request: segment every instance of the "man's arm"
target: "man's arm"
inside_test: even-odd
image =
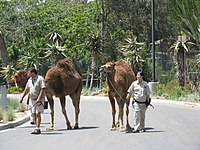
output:
[[[40,101],[43,96],[44,98],[45,92],[45,88],[42,88],[39,95],[37,99],[37,103],[38,102]]]

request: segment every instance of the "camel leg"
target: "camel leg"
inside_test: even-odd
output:
[[[73,95],[70,95],[70,96],[72,100],[73,105],[75,109],[75,121],[73,122],[75,122],[73,127],[74,129],[78,129],[79,128],[78,119],[80,111],[79,105],[80,103],[80,96],[77,97],[74,93]]]
[[[116,127],[119,128],[120,126],[120,113],[118,111],[118,119],[116,123]]]
[[[112,125],[110,130],[112,131],[116,130],[115,119],[116,110],[115,107],[115,101],[113,97],[109,95],[109,99],[111,104],[112,110]]]
[[[120,129],[119,127],[120,132],[124,132],[125,130],[123,123],[123,119],[124,111],[123,112],[124,108],[124,104],[120,98],[120,97],[115,98],[117,99],[117,101],[119,108],[119,115],[120,125]]]
[[[126,129],[130,129],[131,127],[129,123],[129,117],[128,119],[129,111],[129,101],[127,105],[126,103],[126,121],[127,119]]]
[[[67,129],[71,129],[72,128],[70,124],[70,121],[68,119],[65,107],[66,101],[65,96],[61,96],[63,97],[60,97],[60,101],[62,112],[66,120]]]
[[[47,96],[48,101],[50,106],[50,112],[51,110],[50,115],[50,127],[46,130],[53,130],[54,128],[54,101],[52,97],[51,96]]]

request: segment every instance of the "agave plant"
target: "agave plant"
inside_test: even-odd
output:
[[[28,52],[27,54],[23,56],[19,59],[19,63],[16,65],[24,68],[23,69],[27,70],[28,68],[33,67],[37,69],[39,69],[42,65],[40,59],[41,61],[42,57],[40,57],[38,53],[34,53]]]
[[[146,61],[141,57],[143,57],[144,49],[145,49],[144,47],[144,43],[137,42],[137,37],[132,37],[134,38],[127,38],[126,37],[125,42],[122,46],[120,51],[122,52],[122,53],[131,64],[132,68],[136,71],[135,72],[142,69],[143,63]]]
[[[12,66],[14,65],[7,65],[6,67],[2,67],[1,73],[4,75],[4,79],[7,81],[8,87],[10,86],[10,82],[12,75],[14,75],[16,71],[16,69]]]
[[[66,47],[62,46],[63,42],[63,40],[61,36],[60,34],[59,36],[59,34],[55,32],[52,32],[48,34],[45,38],[45,39],[47,43],[48,48],[46,48],[45,52],[46,56],[45,54],[44,58],[49,59],[55,63],[60,59],[64,58],[68,58],[67,57],[64,52],[65,52],[65,48]]]

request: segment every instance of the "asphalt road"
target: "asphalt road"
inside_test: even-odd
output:
[[[110,131],[111,123],[111,109],[108,98],[96,97],[82,97],[81,104],[80,120],[79,118],[80,129],[74,130],[66,130],[65,121],[60,109],[60,105],[57,99],[55,101],[55,131],[46,131],[49,125],[50,115],[48,110],[46,110],[42,117],[42,121],[41,128],[42,134],[38,135],[34,135],[30,134],[34,127],[28,122],[15,128],[0,131],[0,150],[19,150],[23,149],[32,150],[45,150],[43,149],[52,150],[200,150],[200,107],[186,104],[169,103],[161,100],[152,100],[155,109],[149,108],[148,107],[146,119],[146,132],[142,133],[132,133],[130,132],[122,133],[118,131]],[[74,121],[74,110],[71,101],[68,96],[67,104],[66,108],[72,125]],[[130,114],[130,124],[133,125],[133,112],[131,107]]]

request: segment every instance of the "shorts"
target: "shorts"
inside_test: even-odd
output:
[[[43,113],[44,111],[44,104],[45,98],[42,98],[41,101],[41,103],[36,104],[36,100],[31,100],[31,104],[32,102],[31,107],[32,107],[31,110],[32,113],[37,113],[38,112]]]

